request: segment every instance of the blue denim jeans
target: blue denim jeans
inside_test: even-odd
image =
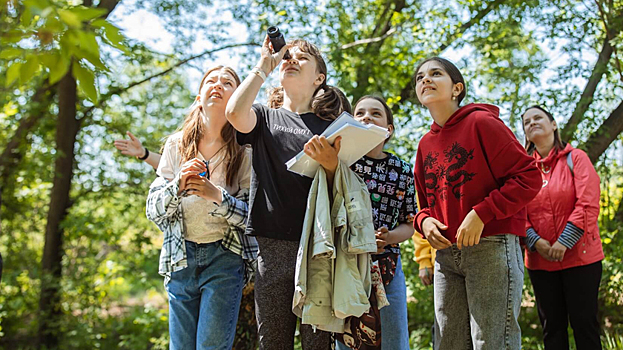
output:
[[[406,289],[405,276],[402,267],[401,258],[399,257],[397,263],[396,272],[394,277],[390,283],[385,288],[386,294],[390,305],[380,309],[381,319],[381,338],[382,350],[409,350],[409,338],[407,310]]]
[[[170,350],[183,349],[232,349],[244,281],[244,262],[240,256],[222,247],[220,241],[207,244],[199,244],[194,242],[186,241],[186,247],[188,267],[179,271],[172,273],[170,282],[166,285],[169,301],[169,320]]]
[[[399,255],[395,276],[385,288],[386,294],[390,305],[384,307],[380,310],[381,318],[381,350],[409,350],[409,342],[408,320],[407,311],[406,288],[405,276],[402,268],[401,259]],[[348,346],[336,341],[338,350],[350,350]]]
[[[521,331],[517,320],[520,310],[524,269],[518,236],[508,234],[501,234],[482,238],[479,244],[459,250],[455,243],[451,247],[437,251],[434,276],[435,314],[436,321],[435,338],[435,350],[521,350]]]

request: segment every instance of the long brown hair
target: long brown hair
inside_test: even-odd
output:
[[[319,49],[314,44],[302,39],[295,39],[290,42],[291,45],[300,49],[300,51],[307,53],[315,58],[317,65],[317,72],[323,74],[325,78],[322,84],[315,90],[311,105],[312,112],[320,118],[324,120],[335,120],[341,113],[345,111],[352,114],[352,106],[341,90],[337,87],[331,86],[326,83],[328,77],[326,64]],[[268,103],[269,108],[280,108],[283,104],[283,87],[281,86],[269,90]]]
[[[200,103],[195,103],[186,117],[181,128],[182,136],[178,146],[180,154],[182,155],[182,163],[197,157],[199,152],[198,147],[205,131],[205,126],[201,118],[203,111]],[[226,163],[226,184],[231,187],[237,178],[238,173],[244,157],[244,148],[237,143],[236,138],[236,131],[230,123],[227,121],[221,131],[221,136],[225,143],[225,147],[226,155],[225,159]],[[199,86],[199,92],[209,74],[218,70],[222,70],[229,73],[235,80],[238,87],[241,83],[240,78],[232,68],[220,65],[209,69],[204,75]]]
[[[561,151],[566,147],[566,143],[562,141],[557,127],[554,131],[554,147],[557,151]],[[539,105],[534,105],[527,108],[521,116],[522,120],[522,126],[523,124],[523,120],[525,115],[528,110],[533,109],[537,109],[543,112],[548,118],[550,122],[554,121],[553,115],[543,107]],[[536,148],[536,146],[533,142],[528,140],[527,134],[525,130],[525,126],[523,126],[524,131],[525,143],[524,142],[526,151],[529,155],[533,155]]]

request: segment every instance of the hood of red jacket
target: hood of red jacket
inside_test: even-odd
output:
[[[547,157],[543,158],[540,155],[536,150],[532,153],[537,163],[537,167],[541,168],[546,167],[552,167],[560,158],[565,157],[574,149],[570,144],[567,144],[563,150],[558,151],[555,147],[551,149]]]
[[[499,118],[499,108],[496,106],[488,104],[477,103],[473,103],[462,107],[457,110],[447,121],[443,127],[434,122],[431,126],[431,132],[434,134],[439,132],[443,129],[448,129],[453,127],[460,123],[464,118],[471,114],[475,112],[483,112],[488,113],[498,118]]]

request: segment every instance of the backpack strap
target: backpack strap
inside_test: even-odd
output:
[[[574,175],[574,166],[572,156],[572,152],[569,152],[566,158],[567,164],[570,170],[572,175]]]

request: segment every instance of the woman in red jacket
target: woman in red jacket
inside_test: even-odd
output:
[[[602,271],[601,261],[604,257],[597,223],[599,214],[600,180],[587,154],[561,141],[556,122],[551,114],[539,106],[532,106],[526,110],[522,116],[526,140],[526,151],[535,158],[543,179],[543,187],[537,196],[527,207],[528,216],[526,265],[534,288],[539,315],[543,327],[545,350],[569,349],[567,329],[569,319],[572,326],[577,349],[601,349],[599,323],[597,318],[598,292]]]

